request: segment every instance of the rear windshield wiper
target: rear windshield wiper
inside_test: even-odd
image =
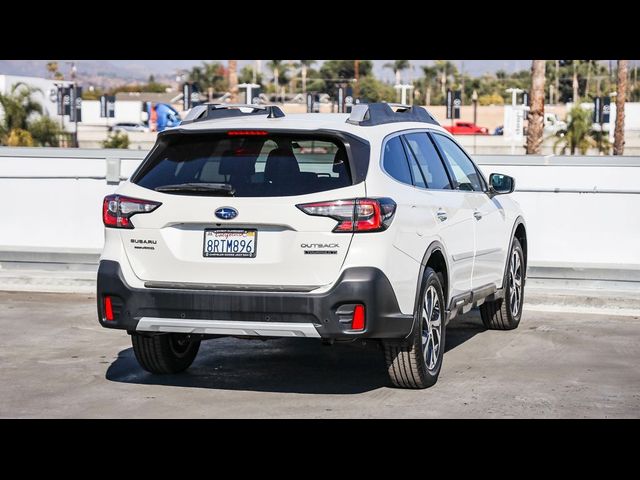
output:
[[[184,183],[182,184],[166,185],[155,188],[156,191],[170,193],[197,193],[217,196],[215,195],[224,196],[235,196],[235,190],[232,185],[224,183]]]

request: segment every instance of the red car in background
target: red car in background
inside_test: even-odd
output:
[[[451,134],[456,135],[489,135],[489,130],[485,127],[481,127],[477,125],[472,122],[468,122],[458,121],[452,126],[447,126],[443,125],[443,128],[450,132]]]

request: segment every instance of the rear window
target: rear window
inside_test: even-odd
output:
[[[268,133],[268,135],[186,134],[165,135],[132,179],[134,183],[146,188],[162,190],[168,186],[188,184],[219,184],[230,185],[236,197],[284,196],[299,195],[347,187],[354,183],[346,148],[340,139],[324,136]]]

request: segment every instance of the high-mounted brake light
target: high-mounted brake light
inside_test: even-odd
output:
[[[391,225],[396,208],[396,204],[391,198],[361,198],[355,199],[308,203],[296,206],[308,215],[330,217],[339,222],[332,232],[341,233],[376,232],[385,230]]]
[[[227,132],[228,137],[229,136],[264,136],[268,135],[268,131],[256,130],[232,130]]]
[[[161,202],[152,201],[133,198],[117,195],[109,195],[104,198],[103,203],[103,222],[106,227],[117,228],[122,228],[133,229],[134,227],[130,219],[133,215],[143,213],[150,213],[160,206]]]

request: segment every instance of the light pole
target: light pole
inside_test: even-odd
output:
[[[511,130],[511,155],[515,154],[515,143],[516,139],[522,139],[522,125],[523,119],[521,114],[519,113],[524,111],[522,110],[517,110],[517,95],[525,91],[518,88],[509,88],[505,91],[512,94],[512,106],[510,120],[510,126],[509,130]],[[507,126],[505,123],[505,129]]]
[[[473,90],[472,97],[471,97],[473,105],[473,120],[474,126],[477,125],[477,113],[478,95],[476,90]],[[476,154],[476,141],[477,135],[478,134],[474,133],[474,154]]]
[[[477,113],[478,95],[476,90],[474,90],[472,94],[473,112],[473,121],[474,125],[477,124]]]
[[[404,105],[408,104],[407,103],[407,91],[409,90],[413,90],[413,85],[405,84],[398,84],[394,86],[394,88],[401,91],[401,99],[400,103]]]

